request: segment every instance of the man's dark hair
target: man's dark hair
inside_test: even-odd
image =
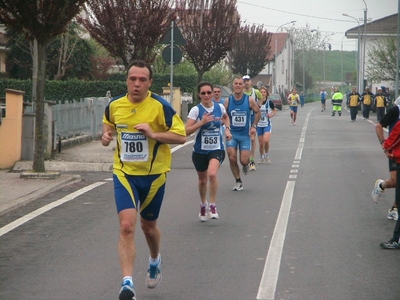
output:
[[[131,67],[135,66],[141,68],[147,68],[149,71],[149,78],[151,81],[153,74],[153,72],[150,64],[144,61],[140,60],[133,60],[129,65],[126,72],[126,77],[128,77],[128,74]]]

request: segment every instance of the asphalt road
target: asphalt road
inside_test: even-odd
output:
[[[148,252],[143,235],[137,226],[137,257],[134,277],[138,300],[151,299],[197,300],[266,299],[399,299],[399,251],[379,249],[379,243],[391,238],[395,222],[387,219],[387,212],[394,200],[394,190],[387,190],[378,205],[372,202],[370,194],[376,179],[388,177],[388,165],[374,132],[375,114],[368,122],[359,115],[356,122],[351,122],[347,111],[340,117],[331,117],[329,111],[321,112],[318,102],[299,108],[297,126],[291,125],[288,110],[279,111],[273,120],[270,156],[272,163],[268,165],[257,165],[257,170],[243,177],[244,191],[232,192],[234,181],[226,159],[219,172],[218,211],[221,219],[201,223],[198,218],[199,202],[196,173],[191,162],[191,143],[174,151],[173,170],[168,175],[166,196],[159,221],[162,232],[163,278],[161,285],[152,291],[143,286],[147,267]],[[0,228],[62,198],[64,203],[42,214],[37,213],[34,218],[0,237],[0,300],[23,299],[117,299],[121,279],[117,254],[118,222],[114,206],[111,173],[82,173],[83,181],[60,190],[2,217]]]

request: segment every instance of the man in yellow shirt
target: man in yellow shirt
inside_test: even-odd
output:
[[[149,64],[142,61],[134,61],[127,69],[127,77],[126,81],[128,93],[124,95],[111,100],[105,110],[103,121],[103,131],[101,142],[103,146],[108,146],[116,132],[117,144],[114,156],[113,177],[115,202],[119,218],[120,230],[118,248],[121,270],[123,278],[119,296],[119,300],[137,299],[132,278],[135,255],[135,243],[134,239],[137,215],[139,210],[140,216],[140,224],[146,239],[150,251],[149,266],[145,282],[148,288],[155,288],[161,281],[160,231],[157,225],[157,220],[164,195],[166,180],[166,173],[170,171],[171,161],[171,153],[169,144],[183,144],[186,140],[185,125],[170,104],[163,98],[149,91],[152,81],[152,70]]]
[[[374,101],[374,97],[373,93],[370,92],[370,88],[368,86],[365,88],[365,92],[361,95],[361,102],[363,105],[363,114],[364,120],[367,119],[369,119],[369,114],[371,109],[371,105],[372,105]]]
[[[290,107],[291,124],[296,125],[296,121],[298,105],[300,104],[299,95],[297,94],[297,90],[294,86],[291,94],[289,94],[287,99]]]
[[[378,88],[378,91],[376,95],[375,93],[374,99],[374,103],[376,110],[377,122],[381,122],[380,121],[383,117],[384,116],[386,111],[386,107],[388,106],[388,102],[385,96],[382,92],[382,88]]]

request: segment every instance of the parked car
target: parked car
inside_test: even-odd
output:
[[[277,109],[282,110],[282,104],[283,106],[282,100],[279,94],[270,94],[268,99],[272,100],[272,101]]]

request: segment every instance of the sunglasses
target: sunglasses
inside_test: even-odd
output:
[[[206,93],[205,91],[200,93],[202,95],[207,95],[205,94],[210,95],[213,93],[211,91],[207,91]]]

